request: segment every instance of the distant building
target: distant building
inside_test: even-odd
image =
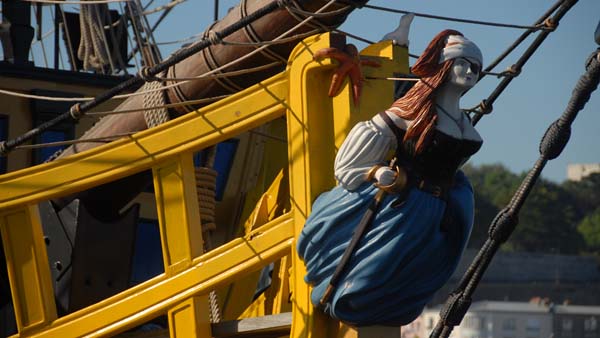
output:
[[[598,306],[592,307],[586,306],[567,305],[569,306],[557,306],[554,310],[554,323],[553,327],[554,331],[554,338],[600,338],[600,307]]]
[[[594,173],[600,173],[600,163],[591,163],[587,164],[569,164],[567,168],[567,179],[573,181],[579,181],[588,176]]]
[[[473,303],[464,318],[460,326],[454,328],[450,338],[546,338],[550,337],[557,338],[600,338],[600,306],[553,305],[543,301],[531,302],[513,302],[482,301]],[[402,338],[427,337],[436,324],[439,318],[439,307],[426,309],[413,326],[402,332]]]
[[[496,253],[473,296],[473,302],[487,300],[522,302],[527,302],[532,298],[537,296],[547,298],[558,304],[567,303],[585,305],[600,305],[600,267],[599,262],[595,257],[537,253],[517,252],[507,252],[501,251]],[[444,303],[449,294],[457,287],[458,283],[478,251],[470,249],[465,251],[456,271],[447,283],[435,295],[429,305],[434,306]]]

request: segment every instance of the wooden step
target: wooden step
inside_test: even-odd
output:
[[[286,313],[228,321],[212,324],[212,328],[213,338],[274,338],[289,335],[291,326],[292,316],[291,312]],[[117,338],[169,338],[169,329],[160,329],[156,330],[128,332],[118,335]]]
[[[212,324],[213,337],[217,338],[236,337],[278,337],[286,335],[289,335],[291,326],[292,318],[291,312],[259,317],[247,318],[239,320],[221,322],[221,323]]]

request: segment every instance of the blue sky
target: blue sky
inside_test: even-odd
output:
[[[563,112],[576,82],[583,72],[584,59],[597,47],[594,41],[593,34],[600,18],[600,0],[580,0],[563,19],[556,31],[551,34],[525,66],[520,76],[514,80],[496,102],[493,114],[482,119],[477,127],[485,141],[481,151],[470,160],[472,164],[501,163],[514,172],[521,172],[529,169],[538,157],[538,144],[548,125]],[[529,25],[539,18],[554,2],[546,0],[506,0],[500,1],[478,0],[433,1],[429,0],[371,0],[368,4],[424,13],[480,20]],[[549,162],[543,173],[544,177],[559,182],[566,178],[566,167],[568,163],[589,163],[600,162],[600,90],[598,90],[574,123],[570,142],[559,158]],[[420,54],[426,45],[437,32],[447,28],[457,29],[479,45],[487,62],[493,60],[523,32],[518,29],[499,28],[442,21],[416,17],[413,21],[409,37],[411,54]],[[169,40],[202,31],[213,15],[213,0],[191,0],[177,7],[161,27],[157,40]],[[400,15],[365,8],[355,11],[341,28],[351,33],[376,41],[397,26]],[[500,80],[489,75],[464,97],[461,106],[472,107],[489,95]],[[496,68],[500,71],[514,63],[525,49],[521,47],[508,57],[506,61]],[[224,16],[228,8],[234,6],[238,1],[220,0],[220,16]],[[362,48],[364,43],[352,41]],[[526,43],[533,41],[531,36]]]
[[[596,47],[593,34],[600,18],[600,0],[580,0],[563,19],[555,32],[550,35],[525,66],[520,76],[514,80],[495,103],[493,115],[484,117],[477,127],[485,141],[481,151],[471,159],[471,164],[501,163],[514,172],[518,173],[529,169],[537,158],[539,141],[549,124],[561,115],[568,101],[575,83],[584,71],[584,61]],[[429,0],[370,0],[369,4],[417,12],[454,17],[526,25],[530,25],[542,15],[554,2],[549,0],[504,0],[500,1],[476,0],[433,1]],[[600,162],[600,130],[600,89],[592,97],[573,125],[571,140],[560,157],[548,163],[542,175],[558,183],[566,178],[566,168],[568,163],[591,163]],[[440,31],[447,28],[457,29],[479,45],[487,62],[493,60],[523,32],[518,29],[500,28],[435,20],[417,17],[413,21],[409,37],[411,54],[420,54],[432,37]],[[170,41],[184,38],[202,32],[212,20],[214,11],[214,0],[189,0],[176,7],[160,26],[155,35],[156,41]],[[346,31],[374,41],[396,28],[400,15],[363,8],[355,11],[341,28]],[[489,75],[464,97],[461,106],[465,108],[474,106],[490,94],[500,80]],[[522,47],[513,52],[496,70],[502,71],[515,62],[526,47]],[[224,16],[229,8],[237,4],[238,0],[220,0],[220,17]],[[163,57],[175,49],[177,45],[162,47]],[[165,0],[156,0],[149,8],[169,2]],[[349,39],[361,49],[365,43]],[[525,41],[525,46],[535,38],[535,34]],[[155,14],[149,18],[151,22],[159,16]]]

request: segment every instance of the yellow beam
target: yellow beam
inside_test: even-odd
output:
[[[195,259],[191,267],[170,277],[163,274],[126,291],[69,315],[59,318],[48,327],[30,332],[27,337],[55,337],[59,338],[80,336],[93,337],[110,336],[143,323],[152,318],[165,313],[167,309],[183,302],[193,296],[205,294],[217,287],[225,285],[282,257],[289,254],[293,233],[293,222],[290,214],[286,214],[262,226],[245,238],[239,238]]]
[[[286,72],[210,106],[160,126],[65,159],[0,176],[0,228],[7,253],[10,278],[14,288],[21,334],[34,337],[107,336],[133,327],[170,310],[171,327],[177,335],[181,325],[179,318],[197,317],[203,303],[201,296],[219,286],[223,286],[284,256],[291,254],[292,264],[291,288],[294,314],[291,336],[312,338],[322,336],[324,324],[329,335],[335,335],[331,321],[313,308],[310,302],[310,289],[304,282],[304,266],[294,250],[294,238],[299,235],[316,195],[333,186],[333,161],[337,147],[355,121],[369,117],[390,102],[392,85],[385,83],[383,91],[367,82],[360,106],[352,106],[348,86],[333,100],[326,95],[333,65],[332,61],[314,62],[311,57],[317,49],[332,46],[332,35],[325,34],[307,39],[294,50],[291,57],[291,65]],[[56,319],[45,250],[35,203],[89,188],[151,168],[154,170],[162,238],[165,251],[166,273],[117,295],[62,318]],[[192,176],[191,153],[282,116],[285,112],[287,121],[291,212],[262,226],[243,238],[237,239],[199,257],[202,244]],[[382,58],[383,69],[366,72],[377,75],[403,71],[407,62],[398,62],[397,48],[383,43],[368,48],[363,54]],[[184,332],[198,332],[207,322],[202,321],[187,325]],[[23,250],[10,246],[15,245],[25,243]],[[23,229],[14,225],[27,224]],[[35,291],[27,295],[30,287]]]
[[[382,63],[380,68],[363,67],[365,77],[380,78],[365,81],[359,105],[354,105],[349,80],[345,82],[342,91],[333,98],[327,96],[333,68],[332,61],[327,59],[320,62],[313,61],[313,54],[321,48],[344,46],[332,34],[323,34],[319,36],[309,38],[297,46],[289,59],[293,61],[288,70],[290,91],[287,115],[290,192],[295,224],[295,238],[297,239],[311,210],[311,205],[319,194],[333,187],[335,183],[333,171],[335,154],[349,131],[358,121],[370,119],[375,114],[389,107],[393,99],[393,82],[382,79],[397,73],[408,72],[406,49],[393,46],[389,41],[370,46],[360,54],[374,59]],[[343,331],[338,329],[338,323],[314,308],[310,300],[310,288],[304,281],[305,267],[294,249],[292,257],[293,317],[291,336],[295,338],[335,337]]]
[[[191,153],[182,153],[171,161],[163,163],[153,168],[154,184],[158,218],[160,229],[165,272],[166,276],[172,276],[190,267],[194,258],[200,256],[203,250],[203,242],[197,195],[195,171]],[[169,324],[172,337],[211,337],[208,295],[192,297],[170,309],[168,313]]]
[[[170,161],[153,168],[155,195],[162,242],[164,264],[166,273],[172,275],[190,266],[194,258],[201,255],[203,246],[202,241],[202,233],[197,196],[194,166],[191,153],[185,153]]]
[[[23,334],[40,326],[47,325],[57,317],[49,265],[41,225],[37,208],[30,206],[26,206],[20,209],[0,213],[0,226],[6,258],[7,269],[10,283],[18,331]]]
[[[154,164],[183,152],[193,152],[214,144],[270,121],[284,114],[284,104],[288,91],[286,74],[282,73],[239,93],[159,126],[67,158],[6,174],[0,176],[0,210],[30,204],[87,189],[151,168]]]
[[[206,300],[206,296],[193,296],[169,310],[168,316],[170,331],[170,337],[176,338],[177,337],[212,337],[210,320],[198,320],[199,315],[207,314],[208,309],[208,305]]]
[[[330,47],[332,43],[330,34],[323,34],[315,37],[308,38],[293,51],[290,58],[293,62],[288,72],[290,77],[289,83],[290,87],[289,107],[287,113],[288,137],[289,178],[292,209],[294,216],[294,235],[298,237],[310,212],[312,202],[318,194],[334,185],[333,170],[333,161],[335,154],[333,139],[333,121],[331,100],[327,95],[331,74],[330,70],[334,67],[329,59],[319,63],[313,61],[313,55],[318,49]],[[292,255],[292,271],[291,278],[293,319],[290,337],[299,338],[324,337],[323,332],[328,329],[327,318],[313,307],[310,301],[310,288],[304,281],[305,269],[304,264],[299,258],[295,249]]]

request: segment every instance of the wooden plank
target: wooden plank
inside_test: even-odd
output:
[[[236,337],[277,337],[289,334],[292,320],[292,312],[258,317],[247,318],[238,320],[217,323],[213,324],[213,337],[217,338]]]
[[[290,331],[292,316],[291,312],[280,314],[256,317],[210,324],[212,325],[212,333],[214,338],[225,338],[242,337],[246,338],[257,337],[265,338],[272,337],[279,337],[283,335],[288,335]],[[116,338],[169,338],[169,329],[157,329],[159,330],[130,332],[124,333],[114,337]]]

